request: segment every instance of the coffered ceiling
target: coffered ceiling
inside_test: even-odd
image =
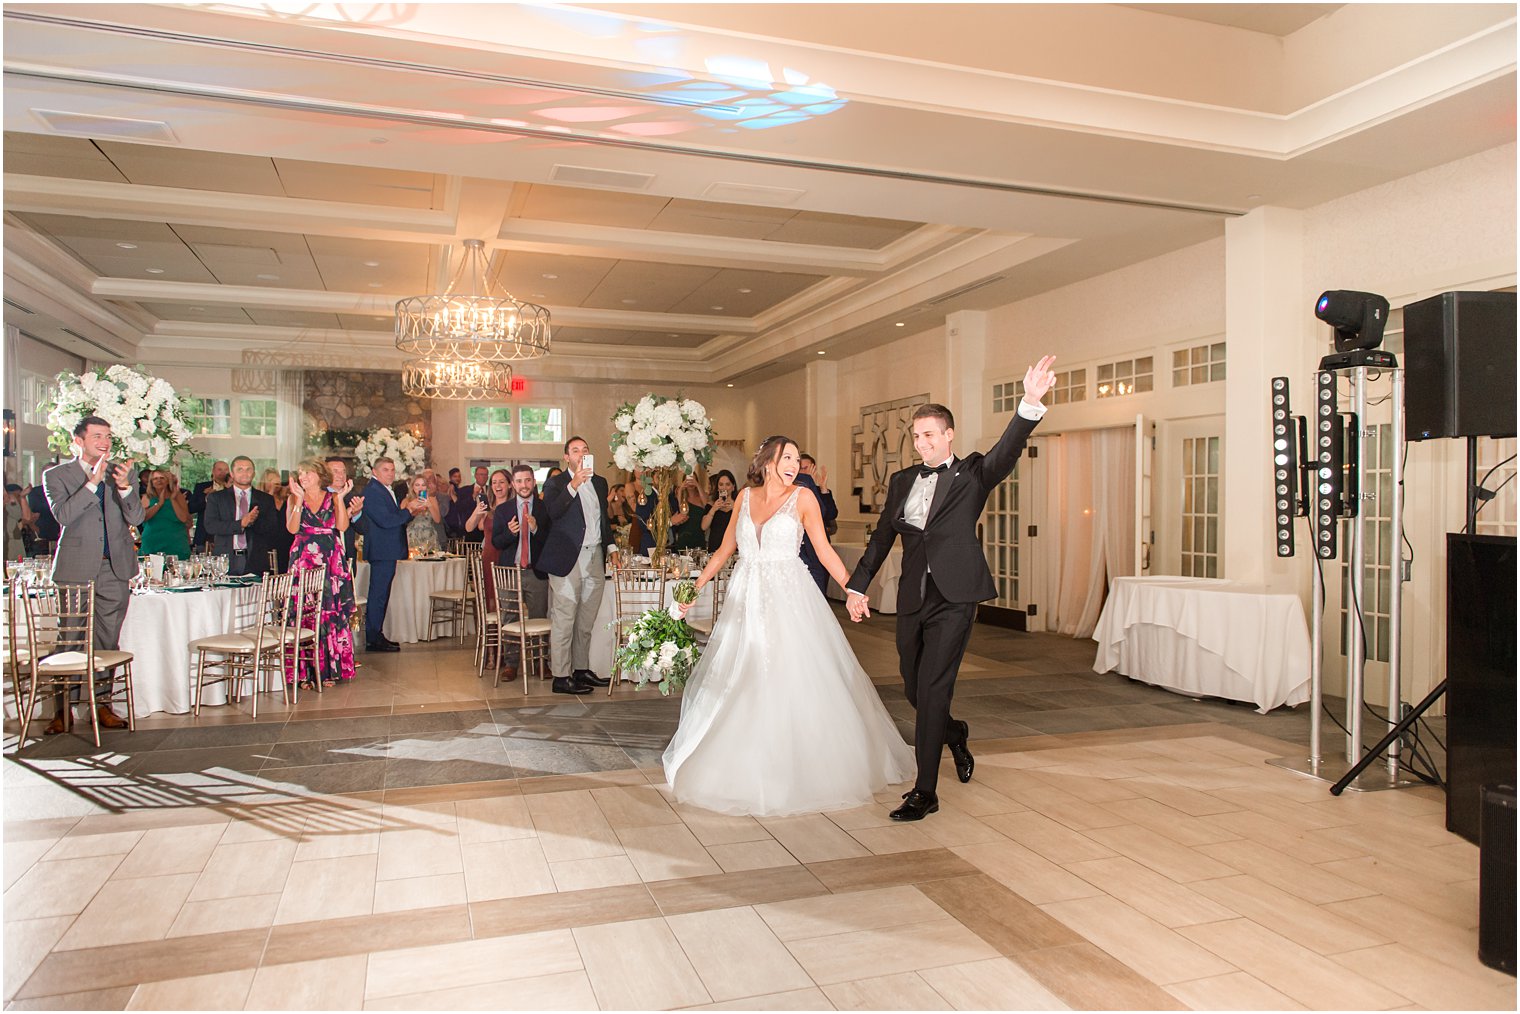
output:
[[[1221,234],[1226,219],[1267,203],[1300,208],[1514,140],[1514,6],[1489,5],[791,5],[247,4],[6,6],[4,11],[6,321],[92,359],[237,364],[248,351],[352,355],[356,364],[395,368],[389,315],[396,299],[446,287],[469,238],[485,240],[495,283],[553,312],[554,352],[523,371],[546,378],[741,382],[879,344],[957,308],[986,308]]]

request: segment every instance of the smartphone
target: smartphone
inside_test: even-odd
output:
[[[419,492],[419,499],[424,502],[428,500],[429,493],[427,489],[424,489]]]
[[[592,453],[586,453],[583,457],[581,464],[581,469],[591,469],[594,473],[595,467],[595,458]]]

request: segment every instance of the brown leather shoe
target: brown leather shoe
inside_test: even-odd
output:
[[[72,711],[59,711],[44,730],[44,735],[51,736],[65,733],[72,727]]]
[[[106,706],[98,706],[98,722],[101,728],[115,729],[126,728],[129,723],[116,715]]]
[[[510,682],[515,681],[518,677],[518,670],[516,666],[511,664],[502,666],[501,673],[501,678],[502,682]]]

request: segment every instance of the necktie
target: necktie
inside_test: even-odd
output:
[[[947,471],[949,465],[948,461],[936,467],[930,467],[926,465],[919,466],[919,476],[926,478],[932,475],[936,475]]]
[[[95,492],[102,510],[103,558],[110,558],[109,531],[105,508],[105,491],[106,485],[104,480],[97,485]]]
[[[519,566],[525,569],[529,567],[531,550],[530,541],[530,535],[527,517],[528,506],[526,501],[519,500],[519,521],[520,525],[519,534],[520,549],[519,554]]]
[[[240,488],[236,492],[236,498],[237,504],[235,518],[240,522],[248,512],[248,491]],[[240,532],[234,536],[234,549],[241,552],[246,549],[246,534]]]

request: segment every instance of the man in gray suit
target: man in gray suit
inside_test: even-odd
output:
[[[129,582],[137,570],[137,556],[131,526],[144,523],[144,511],[138,493],[137,469],[128,463],[110,461],[111,427],[104,419],[88,415],[77,424],[72,435],[77,457],[48,469],[42,477],[47,500],[61,528],[52,575],[55,584],[78,585],[94,581],[95,620],[93,640],[97,649],[115,650],[130,598]],[[127,724],[100,702],[99,721],[103,728],[122,728]],[[72,716],[61,708],[45,732],[52,735],[66,731]],[[96,692],[98,698],[109,698],[109,685]]]

